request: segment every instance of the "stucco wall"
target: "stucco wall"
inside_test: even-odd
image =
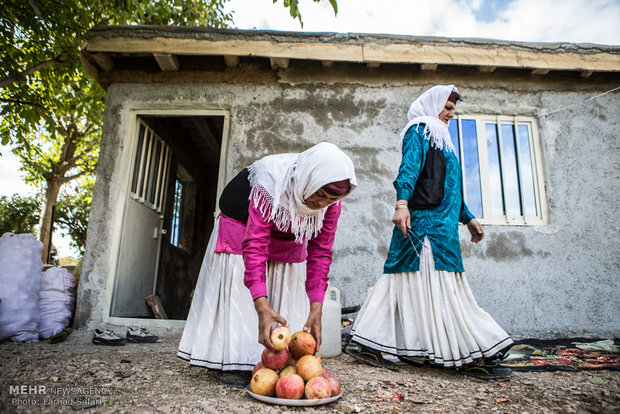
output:
[[[117,194],[129,171],[122,161],[132,108],[187,109],[226,108],[231,116],[226,175],[230,179],[240,168],[269,153],[300,151],[320,141],[333,142],[350,155],[355,164],[360,188],[344,202],[335,245],[334,261],[330,275],[333,284],[339,288],[347,306],[362,303],[367,290],[381,274],[392,228],[391,219],[395,197],[392,185],[399,163],[398,133],[405,124],[407,108],[415,97],[435,83],[456,83],[465,99],[457,109],[462,113],[521,115],[538,116],[548,208],[548,224],[537,226],[485,226],[486,239],[477,245],[469,243],[466,229],[461,225],[461,240],[467,277],[479,303],[514,337],[607,336],[620,334],[620,286],[619,282],[620,233],[615,206],[620,205],[620,186],[618,122],[620,115],[617,91],[586,103],[585,99],[614,87],[606,82],[564,80],[526,75],[519,79],[490,74],[422,74],[414,80],[384,74],[365,81],[364,76],[342,75],[320,78],[305,84],[303,70],[292,68],[281,75],[278,83],[255,84],[211,83],[173,84],[116,84],[109,87],[101,154],[78,305],[78,323],[93,328],[103,316],[104,290],[112,264],[114,228],[120,221],[122,194]],[[547,117],[543,114],[566,108]]]

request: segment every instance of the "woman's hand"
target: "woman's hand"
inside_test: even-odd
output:
[[[482,227],[479,222],[475,219],[471,219],[467,224],[467,228],[471,234],[471,242],[477,243],[483,239],[484,237],[484,231]]]
[[[303,330],[311,333],[315,339],[316,345],[315,352],[318,352],[320,347],[321,341],[321,333],[322,303],[318,302],[312,302],[310,306],[310,311],[308,316],[307,321],[303,328]]]
[[[407,238],[407,229],[411,229],[410,220],[410,213],[408,207],[403,207],[399,208],[396,208],[395,212],[393,216],[392,221],[399,229],[402,233],[405,238]]]
[[[254,302],[254,305],[257,313],[259,322],[258,327],[259,334],[258,341],[260,343],[270,350],[275,351],[275,348],[270,339],[271,329],[274,323],[278,323],[283,326],[288,326],[286,320],[280,315],[272,309],[266,297],[258,297]]]

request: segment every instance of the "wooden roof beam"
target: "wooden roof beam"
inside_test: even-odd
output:
[[[532,70],[538,69],[542,70],[612,72],[619,72],[620,56],[612,46],[608,50],[592,53],[585,53],[580,50],[568,50],[561,52],[555,49],[531,47],[525,48],[517,48],[509,42],[500,42],[494,47],[481,47],[477,45],[445,44],[435,44],[425,41],[392,43],[386,35],[386,41],[376,41],[368,34],[368,40],[360,44],[357,39],[353,42],[294,41],[287,38],[283,41],[242,39],[233,37],[227,39],[222,35],[218,40],[186,38],[166,37],[164,29],[162,37],[146,38],[117,36],[112,38],[95,36],[88,39],[82,48],[92,53],[120,53],[127,54],[158,53],[179,55],[222,56],[234,51],[235,55],[271,58],[282,58],[306,60],[326,60],[356,62],[372,62],[406,64],[429,64],[467,66],[479,67],[483,66]],[[140,32],[140,27],[125,29]]]
[[[111,70],[114,66],[114,62],[110,56],[106,53],[92,53],[88,51],[83,49],[81,52],[81,57],[82,61],[87,60],[98,72],[98,67],[107,72]]]
[[[107,72],[111,70],[114,66],[114,62],[107,53],[94,53],[89,56],[93,59],[96,64],[100,66],[103,70]]]
[[[224,55],[224,60],[227,67],[235,67],[239,65],[240,61],[240,57],[235,55]]]
[[[289,58],[270,58],[270,63],[273,70],[281,69],[285,69],[289,67],[290,62]]]
[[[178,71],[180,67],[179,61],[177,57],[173,54],[159,53],[152,53],[162,71]]]
[[[438,64],[428,63],[424,63],[420,64],[420,69],[423,71],[433,71],[437,70]]]
[[[98,82],[99,82],[99,73],[98,69],[96,65],[92,63],[88,56],[91,55],[87,52],[83,51],[80,54],[80,59],[86,71]]]

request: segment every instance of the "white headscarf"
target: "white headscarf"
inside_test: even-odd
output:
[[[321,229],[326,209],[314,210],[307,207],[303,202],[326,184],[348,179],[352,188],[345,196],[349,195],[357,186],[353,163],[349,157],[334,144],[322,142],[301,153],[271,155],[254,162],[249,168],[249,179],[252,189],[249,197],[265,218],[274,222],[280,231],[288,231],[289,225],[294,236],[299,244],[305,237],[310,238],[318,234]]]
[[[457,88],[453,85],[439,85],[431,88],[418,97],[410,106],[407,116],[409,121],[405,128],[400,132],[400,141],[401,149],[403,139],[408,129],[415,124],[425,123],[425,132],[430,140],[430,145],[441,150],[445,147],[450,151],[454,152],[455,150],[451,140],[447,124],[441,121],[438,116],[443,110],[450,95],[453,91],[458,93]]]

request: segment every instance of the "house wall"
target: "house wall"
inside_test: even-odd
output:
[[[330,279],[340,290],[346,306],[361,304],[368,288],[380,277],[392,230],[391,220],[395,198],[392,183],[399,165],[398,134],[406,122],[406,111],[415,97],[436,83],[456,83],[465,99],[456,109],[463,114],[472,113],[534,116],[538,118],[548,209],[548,224],[535,226],[485,226],[486,239],[476,245],[469,243],[465,226],[460,229],[466,275],[478,301],[513,337],[619,336],[620,330],[620,285],[617,280],[620,261],[620,232],[616,208],[620,203],[620,172],[617,161],[620,156],[618,91],[586,102],[588,98],[617,86],[617,76],[582,79],[578,75],[536,76],[526,72],[479,73],[473,70],[421,72],[401,67],[388,67],[370,70],[361,65],[351,68],[311,69],[295,64],[274,76],[266,73],[261,83],[250,83],[237,76],[236,81],[113,84],[108,90],[102,147],[79,296],[77,320],[80,325],[92,327],[101,322],[107,280],[113,272],[114,246],[124,199],[118,188],[124,188],[129,166],[126,158],[131,108],[186,109],[228,108],[231,118],[225,169],[227,179],[254,160],[272,153],[301,151],[320,141],[333,142],[349,154],[355,163],[359,189],[343,202]]]

